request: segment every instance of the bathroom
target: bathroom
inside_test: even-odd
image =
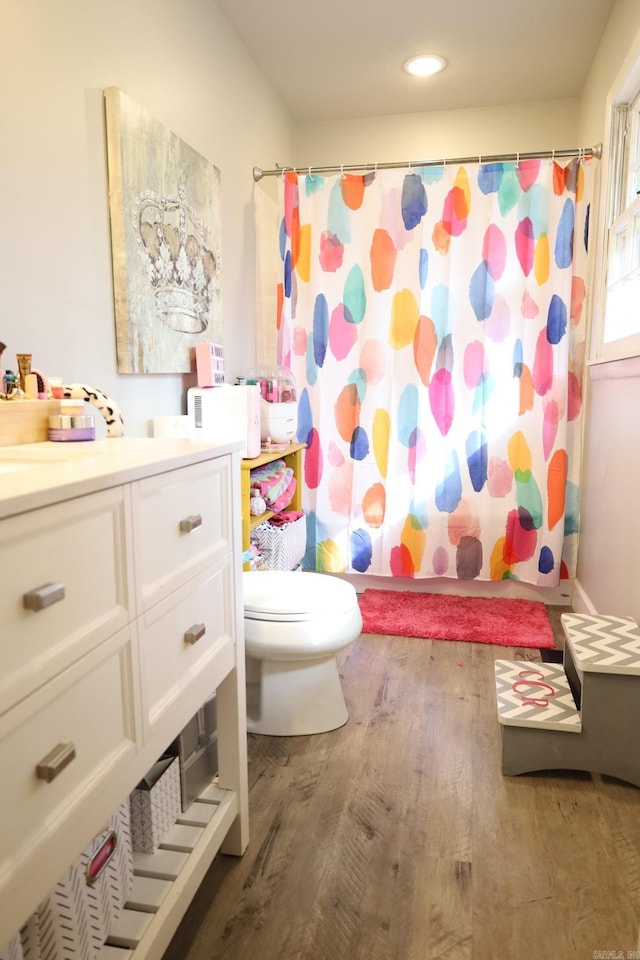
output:
[[[76,14],[62,25],[55,2],[44,9],[35,1],[21,10],[10,3],[10,32],[15,39],[1,67],[14,92],[3,100],[3,127],[12,133],[12,150],[3,154],[3,177],[13,188],[6,196],[3,222],[11,227],[3,248],[6,302],[1,338],[7,345],[2,363],[10,367],[16,352],[32,352],[33,366],[71,382],[90,382],[118,400],[129,436],[150,436],[153,417],[186,413],[186,389],[195,383],[188,375],[117,375],[106,176],[103,88],[115,82],[221,170],[221,200],[225,366],[228,380],[244,375],[256,363],[256,275],[254,190],[274,191],[275,177],[254,186],[252,167],[296,162],[302,165],[375,159],[381,162],[413,157],[486,155],[602,142],[606,95],[636,27],[634,4],[618,2],[580,97],[399,116],[294,125],[215,5],[207,7],[207,29],[201,29],[199,5],[186,4],[178,27],[172,17],[144,2],[93,8],[90,19],[80,2],[71,5]],[[583,609],[624,608],[629,615],[640,617],[640,607],[629,573],[640,520],[635,510],[627,510],[635,464],[607,476],[607,510],[602,509],[597,460],[585,462],[582,475],[587,498],[582,505],[582,528],[590,549],[583,548],[577,580]],[[586,430],[596,430],[594,442],[607,444],[607,457],[615,459],[618,450],[634,456],[636,445],[627,442],[632,425],[622,414],[635,406],[636,378],[627,376],[598,382]],[[620,522],[626,534],[618,544],[619,564],[600,562],[609,551],[609,530]],[[177,91],[163,67],[166,61],[178,63],[182,80]],[[130,47],[116,40],[122,34],[141,39]],[[24,255],[36,236],[37,261]],[[242,83],[229,85],[228,76],[242,76]]]
[[[3,361],[8,367],[15,352],[32,352],[34,366],[66,380],[93,383],[118,400],[129,436],[149,436],[153,417],[183,413],[186,391],[194,381],[186,375],[117,375],[102,89],[115,83],[220,168],[222,239],[225,367],[231,378],[243,375],[256,361],[256,239],[253,167],[292,163],[302,165],[367,160],[390,161],[411,157],[484,155],[598,143],[604,139],[606,97],[640,27],[640,10],[635,0],[617,0],[579,96],[528,102],[341,121],[294,123],[217,7],[197,0],[183,0],[178,16],[175,4],[138,0],[86,5],[82,0],[4,0],[3,9],[6,44],[0,64],[2,79],[3,180],[2,255],[4,306],[0,337],[7,345]],[[640,459],[635,416],[640,388],[637,371],[622,371],[594,381],[586,427],[587,453],[583,468],[582,545],[572,601],[577,609],[615,610],[640,620],[635,554],[640,532],[640,512],[631,506]],[[603,463],[613,465],[603,479]],[[274,189],[273,179],[260,189]]]

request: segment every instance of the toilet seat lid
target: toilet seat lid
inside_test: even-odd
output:
[[[333,616],[349,612],[357,603],[357,596],[354,587],[347,581],[324,574],[308,572],[272,571],[243,572],[244,614],[246,618],[268,620],[308,620],[318,616]]]

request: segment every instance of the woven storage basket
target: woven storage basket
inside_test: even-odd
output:
[[[306,548],[306,517],[302,516],[298,519],[280,526],[275,526],[267,522],[256,527],[252,533],[252,538],[256,542],[265,562],[264,570],[292,570],[298,566],[304,555]]]

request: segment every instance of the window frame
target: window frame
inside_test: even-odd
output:
[[[599,232],[595,260],[601,267],[594,271],[593,297],[594,315],[597,319],[595,343],[595,361],[607,361],[640,356],[640,302],[635,327],[631,333],[606,340],[606,325],[608,285],[610,281],[610,242],[616,232],[633,225],[634,218],[638,216],[637,225],[640,234],[640,193],[628,204],[628,185],[630,181],[629,158],[631,150],[631,139],[635,137],[637,177],[636,183],[640,185],[640,32],[627,56],[607,98],[605,140],[603,148],[602,184],[606,189],[601,189],[599,222],[602,226]],[[627,128],[630,115],[634,117],[633,129],[626,131],[624,146],[621,153],[620,123],[624,123]]]

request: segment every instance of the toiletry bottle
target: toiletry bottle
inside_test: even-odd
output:
[[[24,388],[26,399],[37,399],[38,393],[38,380],[37,375],[33,373],[30,373],[25,376],[25,384]]]
[[[12,370],[5,370],[3,378],[3,392],[6,396],[10,396],[18,392],[19,383],[17,375]]]
[[[26,378],[31,372],[31,368],[32,354],[28,353],[18,353],[16,356],[18,368],[21,391],[25,392]]]

